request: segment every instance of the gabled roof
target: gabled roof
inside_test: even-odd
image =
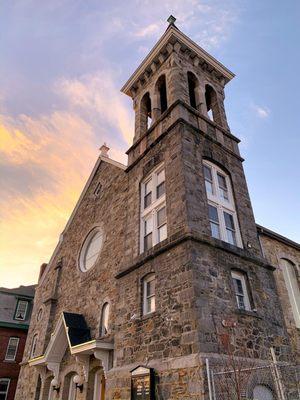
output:
[[[44,354],[29,361],[34,365],[41,363],[53,362],[60,363],[68,346],[71,352],[73,347],[90,341],[91,339],[90,331],[82,314],[63,312],[60,317]]]
[[[59,238],[59,240],[47,266],[44,271],[40,279],[39,284],[41,284],[46,276],[59,249],[63,240],[63,235],[70,225],[73,220],[78,209],[97,171],[102,161],[103,162],[110,164],[120,169],[125,171],[127,167],[120,163],[105,156],[100,155],[98,158],[96,163],[87,181],[79,198],[63,231]]]
[[[167,53],[167,44],[173,45],[177,42],[179,42],[184,50],[188,49],[191,53],[192,58],[198,57],[200,63],[206,63],[224,77],[226,83],[230,81],[235,75],[222,64],[182,32],[173,24],[171,24],[139,66],[131,76],[120,91],[130,96],[131,96],[131,89],[136,86],[141,77],[147,70],[151,71],[151,63],[159,63],[159,56],[162,54]]]

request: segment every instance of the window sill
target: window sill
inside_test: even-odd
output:
[[[257,311],[251,310],[236,309],[235,312],[236,314],[241,315],[253,317],[260,319],[262,319],[262,317],[258,315]]]
[[[141,315],[140,317],[136,319],[136,322],[140,322],[147,321],[149,319],[151,319],[157,316],[158,314],[157,310],[156,310],[152,312],[144,315]]]

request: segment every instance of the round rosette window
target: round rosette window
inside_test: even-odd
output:
[[[95,264],[102,249],[104,238],[103,231],[97,227],[92,230],[87,236],[83,244],[80,252],[79,261],[79,265],[81,272],[85,272],[92,268]]]

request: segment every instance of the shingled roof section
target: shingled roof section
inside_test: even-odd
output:
[[[22,296],[34,297],[36,285],[22,286],[22,285],[16,288],[11,288],[13,289],[8,288],[0,287],[0,291],[2,292],[14,294]]]
[[[87,325],[86,321],[83,315],[74,313],[63,312],[65,322],[70,343],[72,347],[80,344],[85,343],[91,340],[90,330]]]

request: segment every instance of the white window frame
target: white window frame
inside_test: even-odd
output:
[[[298,282],[294,263],[287,259],[282,258],[280,263],[285,283],[288,293],[289,300],[291,305],[293,315],[296,327],[300,329],[300,290]]]
[[[78,261],[80,271],[85,273],[86,272],[90,270],[95,266],[98,261],[103,248],[103,246],[105,239],[104,232],[102,228],[98,226],[92,229],[85,238],[83,242],[82,246],[80,250]],[[94,261],[91,265],[87,266],[87,262],[86,257],[90,246],[96,235],[97,235],[100,234],[100,238],[98,240],[98,246],[97,255]]]
[[[38,338],[38,334],[34,334],[32,341],[31,350],[30,354],[31,358],[33,358],[37,355],[35,355],[36,351],[36,347]]]
[[[155,273],[151,273],[143,278],[143,288],[142,286],[143,292],[143,315],[148,315],[156,311],[156,282],[155,283],[154,295],[147,296],[147,285],[149,282],[156,281],[156,279]],[[154,310],[148,310],[148,299],[154,297]]]
[[[241,308],[239,305],[238,298],[241,294],[236,293],[235,287],[233,282],[235,296],[237,307],[238,309],[242,310],[251,311],[251,305],[250,300],[249,293],[246,280],[246,274],[242,272],[232,270],[231,273],[232,280],[234,279],[239,280],[241,281],[243,294],[242,292],[245,308]]]
[[[5,400],[6,400],[9,390],[10,384],[10,379],[8,378],[0,378],[0,381],[5,382],[7,382],[7,388],[6,392],[0,392],[0,394],[4,394],[5,396]]]
[[[110,310],[110,306],[109,302],[105,302],[102,307],[101,314],[101,319],[100,324],[101,322],[100,331],[100,335],[103,336],[107,335],[109,332],[109,324]],[[106,333],[105,331],[106,329]],[[108,321],[105,321],[106,320]],[[108,326],[105,326],[106,325]]]
[[[212,187],[213,193],[206,192],[207,194],[208,204],[216,208],[218,213],[220,236],[220,240],[224,241],[233,245],[228,239],[227,234],[227,230],[225,222],[224,211],[232,216],[235,230],[236,246],[242,248],[243,247],[237,215],[235,205],[233,193],[229,176],[220,168],[211,162],[205,160],[203,163],[204,166],[210,168],[212,176]],[[228,200],[225,200],[221,195],[221,191],[219,187],[218,180],[218,174],[222,175],[225,179],[228,193]]]
[[[73,374],[70,378],[69,388],[68,395],[68,400],[75,400],[76,398],[76,385],[73,380],[75,376],[75,374]]]
[[[28,306],[29,305],[29,301],[21,299],[18,299],[17,301],[17,305],[14,319],[16,320],[25,321],[27,316]],[[26,303],[26,306],[24,314],[24,318],[19,318],[17,317],[18,313],[19,307],[21,303]]]
[[[157,198],[158,176],[159,172],[165,171],[164,167],[165,166],[161,164],[151,172],[151,174],[142,182],[141,187],[141,199],[140,203],[141,205],[140,228],[140,253],[143,253],[145,250],[144,246],[145,228],[145,221],[152,217],[152,247],[160,242],[159,237],[159,227],[157,221],[157,215],[160,210],[166,206],[166,185],[165,188],[165,192],[161,197]],[[144,205],[145,190],[146,186],[149,182],[152,194],[151,204],[145,208]],[[162,240],[164,240],[168,237],[167,216],[166,217],[166,223],[162,225],[166,225],[166,238]],[[164,181],[166,183],[166,177]],[[166,210],[166,216],[167,214],[167,208]]]
[[[19,343],[19,338],[17,337],[10,337],[9,340],[7,347],[5,358],[5,361],[15,361],[18,349]],[[9,354],[10,347],[14,347],[14,355],[13,357],[9,357],[8,352]],[[14,345],[12,345],[11,341],[16,341],[16,344]]]

